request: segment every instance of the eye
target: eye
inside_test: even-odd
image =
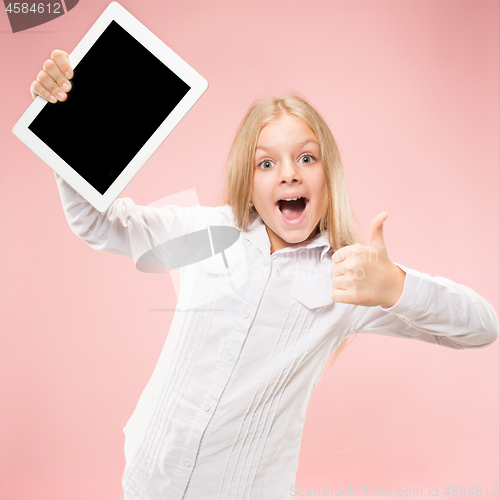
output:
[[[268,170],[272,167],[274,163],[272,161],[268,160],[262,160],[258,165],[258,167],[264,170]]]
[[[305,154],[298,160],[305,164],[309,164],[314,162],[316,159],[313,155],[309,154]]]

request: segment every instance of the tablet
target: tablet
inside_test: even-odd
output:
[[[193,69],[119,4],[112,2],[69,56],[69,61],[74,71],[73,87],[65,101],[52,104],[38,96],[12,129],[13,133],[99,211],[104,212],[118,196],[208,87],[207,81]]]

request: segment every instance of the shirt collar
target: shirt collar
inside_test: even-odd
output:
[[[263,222],[261,217],[257,216],[249,225],[246,232],[242,232],[242,236],[257,247],[265,257],[269,257],[271,247],[269,237],[267,233],[265,224]],[[293,251],[300,248],[313,248],[317,247],[322,248],[320,260],[330,248],[330,244],[327,235],[327,231],[318,234],[306,244],[289,250]]]

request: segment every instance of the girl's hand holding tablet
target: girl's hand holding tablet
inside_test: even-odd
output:
[[[332,257],[334,264],[332,271],[334,278],[331,283],[335,290],[332,294],[332,299],[337,302],[369,307],[380,306],[387,308],[394,306],[402,295],[406,273],[391,261],[383,237],[383,223],[387,217],[387,213],[383,212],[372,220],[370,228],[370,240],[368,246],[364,246],[357,244],[344,247],[334,253]]]
[[[47,60],[43,65],[43,69],[38,74],[36,80],[31,83],[30,91],[34,99],[39,96],[52,103],[60,101],[65,101],[67,98],[67,93],[71,90],[72,86],[70,81],[73,77],[73,72],[68,60],[68,54],[61,50],[54,50],[51,54],[51,59]]]

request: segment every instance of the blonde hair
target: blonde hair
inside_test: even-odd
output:
[[[268,97],[254,102],[240,124],[228,156],[224,188],[224,202],[232,207],[236,220],[236,224],[241,230],[246,231],[250,223],[257,215],[255,208],[249,205],[252,188],[255,152],[259,135],[264,126],[286,114],[294,115],[308,125],[317,137],[325,175],[326,191],[326,199],[325,208],[317,227],[318,232],[327,232],[330,245],[335,249],[354,244],[353,220],[341,158],[336,142],[329,128],[319,113],[302,97],[297,95],[287,94],[280,97]],[[334,354],[332,363],[346,346],[347,338],[342,341]]]

